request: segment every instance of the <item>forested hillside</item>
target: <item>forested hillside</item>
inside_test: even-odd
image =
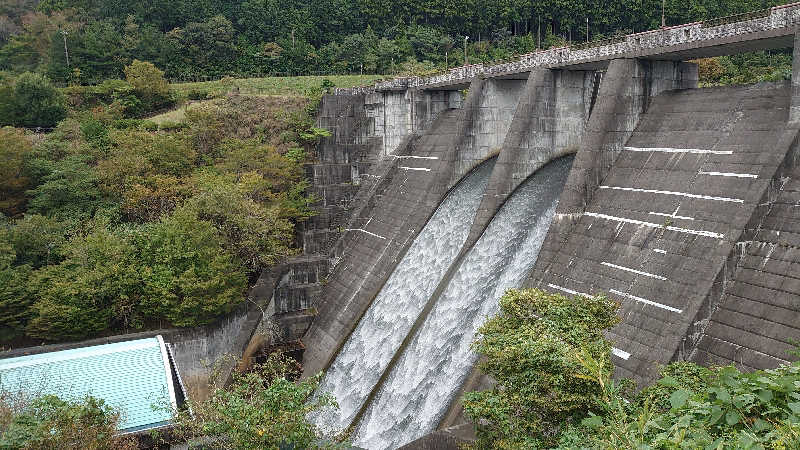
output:
[[[124,68],[125,80],[109,80],[96,87],[55,89],[43,75],[26,72],[0,89],[0,123],[5,116],[19,126],[41,125],[56,127],[47,134],[9,127],[0,128],[0,348],[36,342],[80,339],[92,336],[168,326],[193,326],[211,323],[243,302],[248,288],[262,270],[294,252],[294,225],[311,215],[302,165],[309,161],[309,151],[326,131],[313,128],[312,111],[322,92],[322,85],[311,86],[302,94],[275,96],[239,95],[223,82],[216,89],[192,90],[187,95],[204,99],[185,103],[179,119],[151,121],[134,118],[186,98],[172,90],[159,70],[149,63],[136,61]]]
[[[168,79],[193,79],[248,74],[377,73],[384,74],[419,73],[464,63],[464,37],[469,36],[467,54],[470,62],[489,61],[570,41],[584,41],[614,34],[653,29],[661,25],[661,0],[520,1],[516,0],[408,0],[386,1],[364,0],[153,0],[148,2],[99,0],[6,0],[0,6],[0,70],[40,72],[59,83],[96,84],[107,78],[123,78],[123,67],[136,59],[151,62],[164,71]],[[677,24],[759,9],[785,2],[778,0],[666,0],[666,24]]]

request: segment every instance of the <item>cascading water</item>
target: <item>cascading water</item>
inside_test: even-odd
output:
[[[442,203],[417,237],[379,293],[368,310],[342,348],[322,380],[319,391],[331,393],[339,404],[339,410],[325,410],[312,415],[310,419],[323,429],[330,432],[338,432],[349,426],[373,389],[435,289],[458,254],[466,239],[492,170],[495,159],[479,166],[453,189]]]
[[[551,163],[538,171],[517,189],[491,222],[484,233],[467,255],[426,319],[406,348],[363,416],[354,434],[355,445],[373,450],[398,447],[434,430],[478,358],[469,348],[478,327],[499,309],[498,299],[508,288],[519,287],[534,265],[555,211],[558,200],[572,163],[572,157],[565,157]]]

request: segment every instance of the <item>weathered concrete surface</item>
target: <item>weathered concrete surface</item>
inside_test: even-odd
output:
[[[420,438],[401,447],[400,450],[458,450],[462,449],[464,445],[475,441],[475,434],[473,424],[463,424],[450,427],[430,433]]]
[[[771,177],[771,183],[761,198],[725,267],[726,272],[719,274],[723,285],[710,295],[698,313],[698,318],[687,333],[688,349],[682,349],[681,355],[701,364],[734,364],[744,370],[774,367],[797,357],[788,355],[795,342],[800,341],[800,278],[798,274],[800,259],[798,236],[800,193],[798,158],[798,132],[800,124],[800,40],[796,34],[793,61],[793,71],[788,122],[778,144],[779,148],[791,148],[782,159],[778,153],[769,161],[770,165],[781,163]]]
[[[606,293],[621,302],[622,323],[608,334],[618,349],[613,357],[619,374],[646,383],[655,376],[659,366],[681,355],[681,349],[692,342],[686,338],[703,307],[723,289],[729,258],[770,184],[793,139],[785,140],[784,131],[789,111],[789,88],[787,84],[670,91],[653,98],[650,107],[616,159],[609,150],[597,157],[602,162],[584,171],[584,188],[565,190],[567,212],[578,222],[566,233],[552,233],[552,228],[528,285],[561,292]],[[573,167],[574,172],[586,166]]]
[[[697,315],[707,318],[697,323],[698,339],[688,358],[703,365],[721,365],[734,364],[745,370],[774,367],[794,359],[788,352],[794,348],[792,340],[800,342],[800,215],[797,210],[800,203],[800,171],[796,168],[783,176],[777,178],[781,181],[770,194],[769,211],[760,221],[752,239],[737,242],[738,256],[734,272],[727,281],[722,299],[715,304],[710,302],[707,311],[702,311]]]
[[[428,131],[419,136],[406,138],[404,148],[396,152],[381,167],[380,178],[351,221],[339,248],[343,251],[325,288],[316,319],[303,340],[307,348],[304,359],[304,374],[311,374],[326,368],[386,280],[400,258],[454,183],[480,162],[491,156],[474,150],[475,125],[490,108],[482,108],[485,83],[481,78],[473,82],[461,109],[450,109],[440,112]],[[483,151],[490,151],[487,145]]]
[[[589,116],[597,73],[581,71],[556,71],[545,69],[532,71],[522,92],[518,93],[520,100],[512,118],[509,122],[507,133],[503,133],[504,138],[499,156],[465,247],[471,247],[510,194],[526,179],[550,161],[567,154],[576,153],[584,133],[586,120]]]
[[[449,90],[442,91],[428,90],[404,89],[397,91],[388,90],[379,92],[371,91],[365,96],[366,106],[366,113],[373,121],[373,125],[369,132],[372,136],[380,136],[381,141],[380,155],[391,155],[400,148],[405,138],[416,132],[421,132],[428,129],[440,112],[449,109],[461,108],[462,99],[461,92]]]

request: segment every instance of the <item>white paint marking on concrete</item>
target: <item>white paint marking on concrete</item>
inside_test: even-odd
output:
[[[591,217],[595,217],[608,220],[629,223],[638,225],[642,225],[654,228],[664,228],[668,230],[673,231],[702,236],[720,239],[724,238],[724,234],[702,230],[694,230],[685,228],[670,226],[665,227],[659,224],[632,219],[625,218],[596,213],[587,212],[583,214]]]
[[[694,218],[686,216],[681,216],[673,214],[660,213],[656,212],[650,212],[647,214],[661,216],[673,218],[689,220],[695,220]]]
[[[602,265],[620,270],[627,271],[633,273],[665,281],[668,279],[664,277],[659,275],[658,275],[622,266],[606,262],[601,262]]]
[[[424,171],[428,172],[432,170],[429,168],[418,168],[402,166],[399,166],[400,169],[409,170],[420,171]]]
[[[649,212],[649,214],[653,215],[657,215],[667,217],[680,219],[691,220],[695,220],[694,218],[686,216],[681,216],[677,215],[678,210],[679,212],[680,206],[678,206],[675,211],[671,214],[660,213],[656,212]]]
[[[639,152],[654,152],[677,153],[709,154],[724,155],[730,155],[734,153],[731,151],[712,150],[700,149],[692,149],[670,148],[651,148],[629,147],[624,147],[624,150],[628,151]]]
[[[579,292],[563,287],[551,283],[547,285],[549,286],[548,287],[573,295],[578,295],[586,297],[592,297],[591,295]]]
[[[666,251],[666,250],[655,248],[652,250],[657,253],[664,254],[668,253]]]
[[[600,186],[600,189],[609,189],[626,191],[659,194],[681,196],[691,198],[710,200],[720,201],[724,202],[743,203],[745,200],[733,198],[709,196],[705,195],[679,192],[637,188],[613,186]]]
[[[365,230],[360,228],[356,229],[352,229],[346,228],[345,231],[359,231],[378,238],[383,239],[385,240],[386,238],[382,236],[376,234]]]
[[[422,156],[403,155],[397,156],[399,155],[392,155],[397,159],[419,159],[434,160],[438,160],[439,158],[440,157]]]
[[[741,173],[725,172],[703,171],[702,170],[697,173],[701,175],[718,176],[726,177],[749,178],[758,178],[758,175],[754,174]]]
[[[679,309],[666,305],[643,298],[619,291],[615,289],[612,289],[608,292],[622,296],[635,301],[653,306],[673,312],[682,313],[683,311]]]
[[[625,360],[627,360],[630,358],[631,354],[620,349],[616,348],[612,348],[612,354],[621,358]]]

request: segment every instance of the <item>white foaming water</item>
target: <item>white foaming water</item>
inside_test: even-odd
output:
[[[470,349],[478,327],[499,309],[498,300],[506,290],[520,286],[534,265],[555,212],[559,196],[572,164],[572,157],[566,157],[549,164],[523,183],[503,206],[465,258],[425,321],[409,344],[370,404],[356,429],[354,444],[372,450],[398,447],[434,430],[475,363],[477,356]]]
[[[494,164],[492,160],[481,165],[454,188],[442,203],[417,237],[379,293],[368,310],[344,345],[327,372],[320,385],[319,392],[332,393],[339,405],[339,410],[327,409],[311,415],[310,420],[328,432],[339,432],[349,426],[373,389],[435,289],[465,242]]]

